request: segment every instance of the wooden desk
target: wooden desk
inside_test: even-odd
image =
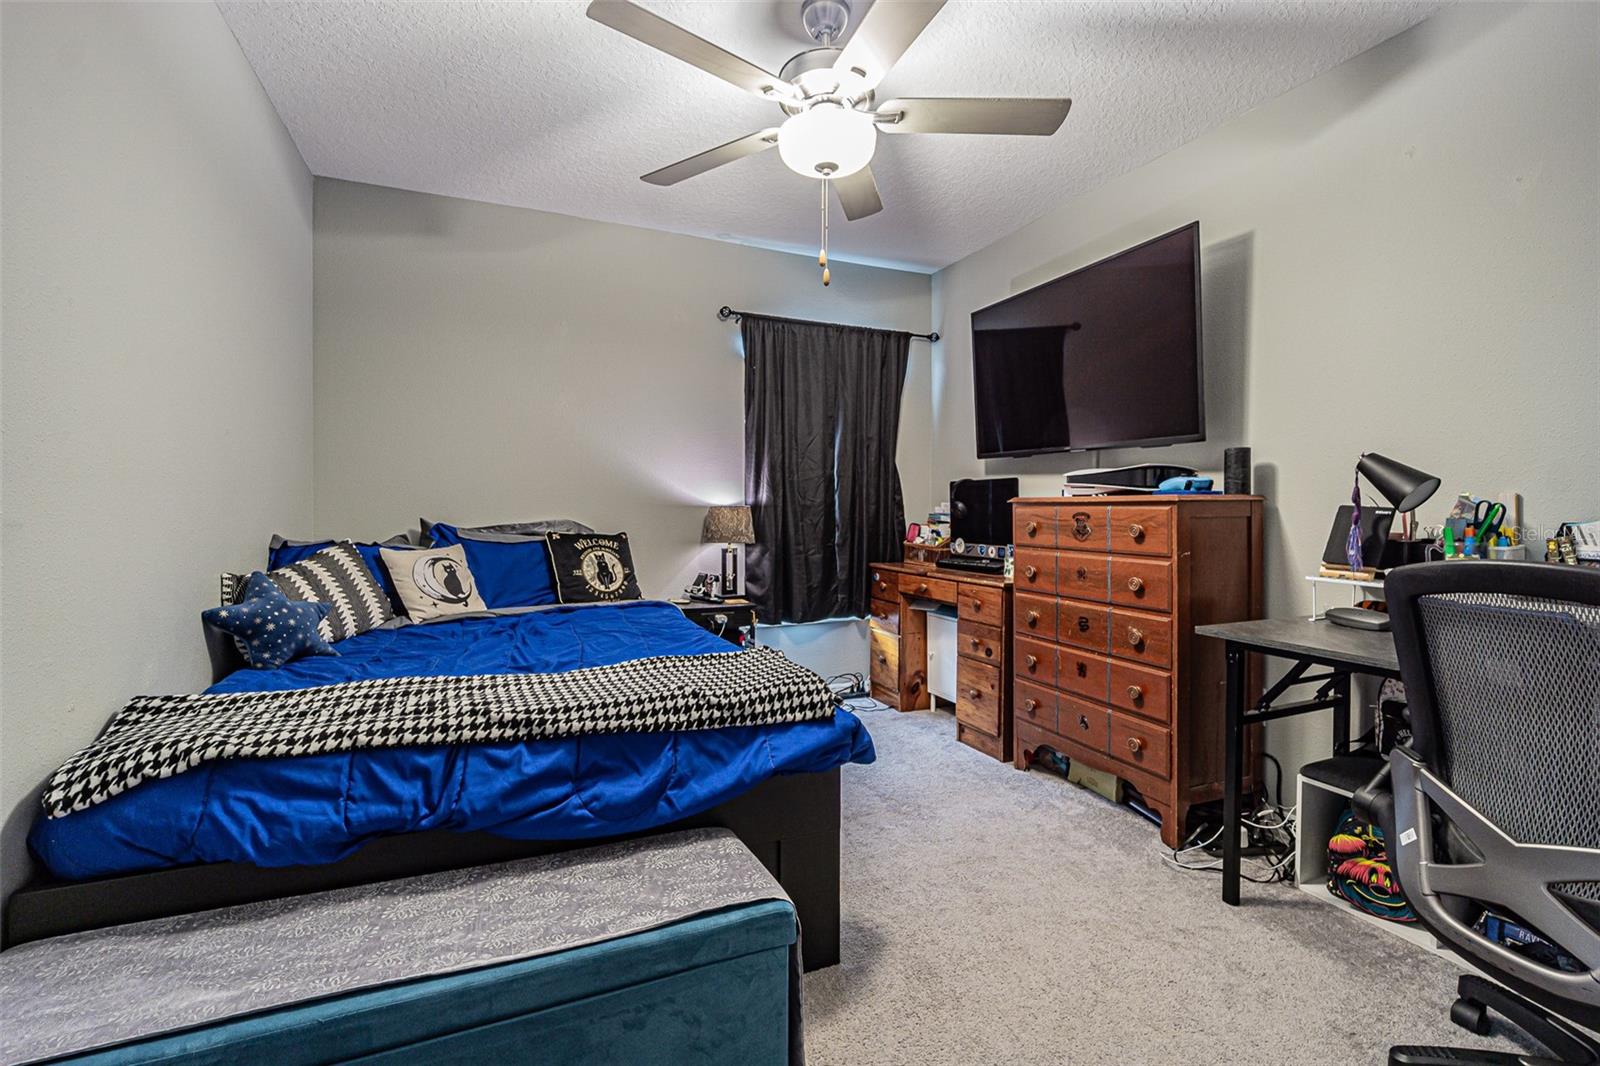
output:
[[[1011,674],[1009,659],[1012,602],[1011,583],[1002,576],[939,568],[929,563],[905,561],[872,564],[871,649],[871,694],[901,712],[929,708],[931,700],[927,687],[926,612],[908,608],[913,600],[928,600],[957,607],[958,660],[957,739],[1001,761],[1012,758]]]
[[[1350,742],[1350,680],[1353,673],[1399,679],[1400,672],[1392,633],[1358,630],[1318,620],[1272,618],[1197,626],[1195,634],[1225,641],[1226,685],[1224,736],[1225,755],[1223,829],[1224,849],[1222,891],[1224,902],[1237,907],[1240,899],[1240,862],[1239,829],[1246,762],[1245,741],[1248,725],[1327,709],[1334,711],[1334,755],[1348,754]],[[1246,662],[1251,653],[1285,658],[1295,662],[1288,673],[1262,695],[1251,710],[1246,708],[1246,693],[1255,689],[1246,682]],[[1309,684],[1319,685],[1312,698],[1289,703],[1275,703],[1290,688]],[[1314,665],[1328,668],[1326,673],[1307,674]]]

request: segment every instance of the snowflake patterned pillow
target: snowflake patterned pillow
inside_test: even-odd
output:
[[[254,669],[274,669],[303,654],[338,655],[317,628],[332,608],[331,603],[290,600],[267,574],[255,571],[247,580],[241,601],[202,611],[204,622],[231,636],[248,664]]]

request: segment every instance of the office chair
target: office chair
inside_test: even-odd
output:
[[[1386,581],[1386,594],[1411,720],[1413,742],[1392,752],[1387,768],[1354,797],[1357,810],[1382,827],[1401,887],[1425,928],[1497,983],[1474,975],[1461,977],[1451,1020],[1479,1034],[1488,1034],[1491,1009],[1549,1048],[1554,1058],[1463,1049],[1410,1046],[1391,1048],[1390,1065],[1600,1063],[1600,1043],[1570,1023],[1600,1031],[1600,570],[1548,564],[1456,561],[1398,567]],[[1578,965],[1579,973],[1548,966],[1490,940],[1472,929],[1486,905],[1560,946]]]

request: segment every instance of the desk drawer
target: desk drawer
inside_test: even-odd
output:
[[[958,599],[949,602],[957,603],[959,619],[978,622],[993,626],[1003,626],[1005,621],[1006,593],[1003,586],[981,584],[973,582],[964,582],[960,585]]]
[[[1063,599],[1058,604],[1058,641],[1086,650],[1104,653],[1109,650],[1108,638],[1109,610],[1104,604],[1089,603]]]
[[[1014,674],[1019,681],[1029,681],[1054,687],[1057,683],[1057,649],[1052,645],[1018,637],[1013,646],[1014,661],[1013,666]]]
[[[1000,628],[959,618],[957,628],[957,648],[959,656],[999,666],[1004,658],[1002,632]]]
[[[1049,596],[1055,595],[1057,591],[1057,553],[1030,548],[1017,548],[1014,566],[1014,584],[1016,593],[1029,592]]]
[[[956,585],[955,581],[910,574],[902,574],[899,579],[899,592],[904,595],[952,605],[956,603]]]
[[[1017,547],[1032,546],[1051,548],[1057,545],[1057,509],[1052,506],[1019,506],[1014,508],[1013,522],[1014,528],[1014,542]]]
[[[1109,547],[1112,552],[1161,556],[1170,556],[1172,545],[1172,509],[1168,507],[1119,507],[1112,509],[1109,525]]]
[[[1063,695],[1058,704],[1059,734],[1084,746],[1103,753],[1107,752],[1110,733],[1110,710],[1106,707]]]
[[[1104,554],[1094,554],[1082,552],[1064,552],[1059,554],[1057,565],[1057,584],[1061,595],[1079,599],[1106,602],[1109,598],[1108,586],[1111,558]]]
[[[1166,729],[1117,712],[1111,712],[1109,727],[1109,754],[1120,761],[1163,779],[1170,779],[1170,732]]]
[[[898,635],[875,627],[870,627],[870,678],[874,693],[886,692],[895,694],[895,701],[898,706],[899,668],[899,658],[900,644]]]
[[[1062,648],[1057,656],[1056,687],[1062,691],[1101,703],[1107,702],[1110,661],[1101,656],[1071,648]]]
[[[1080,506],[1065,505],[1059,509],[1057,541],[1061,548],[1083,551],[1106,551],[1110,544],[1107,527],[1108,507],[1088,505]]]
[[[872,599],[870,606],[870,613],[874,626],[895,633],[899,632],[899,600]]]
[[[1172,665],[1173,621],[1171,617],[1124,609],[1113,608],[1111,612],[1111,653],[1119,658],[1140,662],[1151,666],[1168,668]]]
[[[871,597],[875,599],[897,599],[898,595],[897,581],[898,575],[892,572],[873,568],[870,573]]]
[[[1136,607],[1147,610],[1169,612],[1172,608],[1172,563],[1166,560],[1144,559],[1129,557],[1111,557],[1110,562],[1110,599],[1115,604]]]
[[[1019,593],[1015,595],[1015,629],[1018,634],[1038,639],[1057,640],[1057,603],[1055,599]]]
[[[1171,723],[1171,676],[1158,670],[1113,660],[1109,665],[1110,702],[1118,708],[1164,724]]]
[[[1025,722],[1031,725],[1053,731],[1057,731],[1057,720],[1058,694],[1053,690],[1033,683],[1017,681],[1014,691],[1014,717],[1017,723]]]
[[[996,737],[1001,734],[1000,721],[1001,683],[999,668],[967,659],[958,660],[956,716],[959,721]]]

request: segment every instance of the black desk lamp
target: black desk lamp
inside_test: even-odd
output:
[[[1410,466],[1377,453],[1363,453],[1357,462],[1351,527],[1347,543],[1348,560],[1353,570],[1360,570],[1365,563],[1360,526],[1361,508],[1359,482],[1363,475],[1402,518],[1402,534],[1386,539],[1375,562],[1377,568],[1386,570],[1395,566],[1424,560],[1427,542],[1411,537],[1411,514],[1434,494],[1441,484],[1440,479]],[[1387,613],[1360,607],[1332,608],[1325,615],[1331,623],[1355,628],[1385,630],[1389,629]]]

